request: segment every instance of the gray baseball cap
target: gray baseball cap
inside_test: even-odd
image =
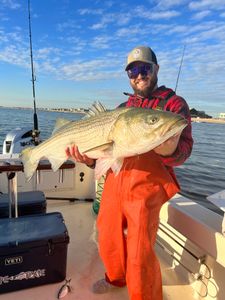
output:
[[[153,63],[157,64],[157,59],[155,54],[151,48],[149,47],[141,46],[137,46],[139,47],[135,47],[128,55],[127,60],[127,64],[125,70],[126,72],[129,68],[129,67],[132,63],[137,61],[149,63]]]

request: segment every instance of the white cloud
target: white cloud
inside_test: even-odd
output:
[[[58,65],[57,67],[54,63],[53,65],[53,61],[49,61],[47,60],[43,62],[44,63],[39,64],[37,68],[35,69],[39,70],[37,71],[41,73],[41,71],[42,69],[45,73],[50,74],[48,73],[57,74],[58,72]]]
[[[119,71],[114,71],[110,69],[111,65],[111,61],[108,61],[104,59],[95,59],[97,60],[81,61],[75,61],[72,63],[66,64],[60,68],[59,73],[60,78],[64,78],[75,81],[90,81],[105,80],[111,78],[116,78],[121,76],[121,72]]]
[[[102,15],[103,11],[103,9],[79,9],[78,11],[80,15]]]
[[[199,20],[201,20],[206,17],[210,15],[211,13],[211,11],[209,10],[204,10],[202,11],[197,13],[192,16],[192,19]]]
[[[29,55],[27,50],[23,48],[12,45],[10,45],[0,50],[0,61],[6,62],[12,65],[18,65],[16,66],[27,67],[29,64],[29,60],[28,62]]]
[[[101,22],[102,23],[97,23],[92,25],[92,26],[89,27],[90,29],[97,30],[101,29],[105,27],[107,23]]]
[[[173,10],[161,11],[157,11],[153,9],[149,9],[143,6],[137,6],[133,11],[134,15],[138,16],[138,17],[147,19],[152,20],[157,20],[168,19],[179,16],[181,14],[179,11]]]
[[[107,14],[105,15],[101,18],[99,22],[94,24],[89,27],[91,29],[96,30],[104,28],[110,23],[114,22],[114,15],[110,14]]]
[[[188,0],[166,0],[168,1],[162,0],[158,0],[156,1],[157,5],[157,9],[158,8],[162,10],[170,8],[176,6],[182,6],[186,4]]]
[[[150,13],[148,17],[146,17],[153,20],[164,19],[168,19],[179,16],[180,15],[182,14],[178,11],[172,10],[169,11],[157,12]]]
[[[117,25],[120,26],[127,25],[130,21],[132,18],[132,14],[128,13],[105,13],[104,15],[99,22],[94,24],[91,27],[90,25],[90,29],[96,30],[105,28],[107,25],[112,23]]]
[[[188,43],[204,42],[209,41],[214,41],[215,44],[221,43],[225,38],[225,24],[215,24],[213,27],[213,24],[210,28],[209,26],[205,28],[206,29],[201,31],[196,34],[187,36],[187,38],[186,38]]]
[[[61,32],[65,31],[63,30],[72,29],[70,28],[75,29],[80,29],[81,27],[82,26],[76,23],[76,22],[72,20],[67,20],[69,21],[57,24],[57,30],[59,30]]]
[[[123,13],[116,15],[115,18],[118,25],[121,26],[128,24],[132,19],[133,18],[132,14],[128,13]]]
[[[0,14],[0,18],[1,22],[5,22],[9,21],[9,18],[3,14],[1,12]]]
[[[189,3],[189,7],[191,10],[195,10],[208,9],[220,10],[225,8],[225,2],[222,0],[198,0],[196,1],[192,1]]]
[[[91,47],[99,49],[106,49],[110,48],[109,42],[111,38],[108,36],[105,35],[101,36],[97,36],[92,39],[89,43],[91,46]]]
[[[104,13],[104,14],[100,20],[89,27],[90,29],[97,30],[106,28],[111,23],[118,26],[124,26],[124,25],[128,26],[130,21],[132,21],[134,17],[138,20],[134,22],[136,23],[141,21],[139,20],[167,20],[178,16],[181,14],[179,11],[171,10],[164,11],[147,9],[146,7],[142,6],[138,6],[136,7],[131,9],[125,12],[108,13]]]
[[[58,48],[48,47],[50,48],[45,47],[47,48],[42,48],[36,51],[37,58],[41,59],[45,59],[49,57],[55,57],[55,56],[60,54],[61,50]]]
[[[3,43],[4,41],[4,45],[16,43],[23,43],[23,39],[21,33],[21,28],[19,27],[15,27],[14,29],[14,33],[13,31],[9,32],[7,32],[3,29],[0,28],[0,39]],[[2,44],[1,46],[3,46]]]
[[[0,41],[5,43],[9,41],[7,35],[5,35],[4,31],[0,29]]]
[[[141,33],[141,27],[143,26],[136,24],[138,25],[122,28],[117,30],[115,34],[117,38],[123,38],[128,37],[128,38],[137,35],[135,34],[140,34],[140,35],[144,34],[145,30],[144,29]]]
[[[22,4],[18,3],[18,1],[8,0],[0,0],[0,6],[12,9],[17,9],[21,7],[21,5]]]

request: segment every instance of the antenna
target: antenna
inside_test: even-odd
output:
[[[184,55],[186,46],[186,43],[183,48],[183,51],[181,60],[179,69],[177,78],[176,82],[175,91],[176,92],[178,85],[178,83],[179,79],[182,66],[183,62]]]
[[[32,135],[34,139],[34,143],[35,145],[39,144],[39,138],[38,140],[39,134],[38,125],[38,121],[36,107],[36,102],[35,85],[36,77],[34,73],[34,65],[33,58],[32,39],[32,34],[31,25],[30,6],[30,0],[28,0],[28,10],[29,28],[29,33],[30,51],[31,68],[32,78],[32,82],[33,100],[34,114],[33,116],[34,126],[33,130]]]

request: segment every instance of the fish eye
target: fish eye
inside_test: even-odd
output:
[[[147,119],[148,124],[152,125],[156,123],[157,121],[158,123],[159,118],[155,116],[149,116]]]

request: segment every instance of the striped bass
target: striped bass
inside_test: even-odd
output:
[[[25,176],[27,180],[31,179],[41,159],[46,158],[50,161],[53,171],[57,171],[62,164],[68,159],[65,151],[66,147],[74,144],[78,146],[79,151],[94,159],[97,159],[95,170],[96,178],[100,178],[110,167],[116,175],[121,169],[124,157],[129,157],[148,152],[156,147],[171,137],[181,132],[187,126],[187,121],[181,116],[171,112],[131,107],[130,108],[124,107],[108,111],[99,103],[95,103],[89,112],[90,117],[83,119],[74,121],[62,120],[61,119],[56,122],[56,126],[51,137],[37,146],[24,149],[20,154],[24,167]]]

